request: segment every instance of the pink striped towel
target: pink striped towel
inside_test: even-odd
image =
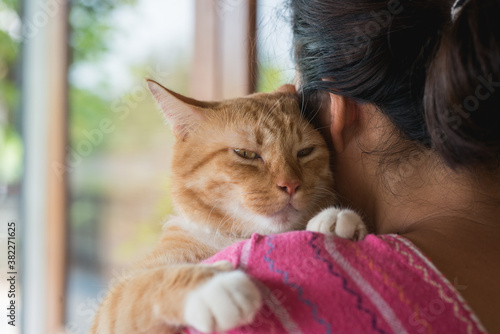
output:
[[[242,269],[252,277],[260,288],[264,299],[264,305],[251,325],[238,328],[229,333],[427,333],[486,333],[485,329],[455,288],[413,244],[403,237],[392,235],[368,235],[363,241],[357,242],[305,231],[266,236],[254,234],[251,239],[235,244],[205,262],[212,262],[224,259],[233,263],[234,267]],[[191,329],[189,333],[198,333]]]

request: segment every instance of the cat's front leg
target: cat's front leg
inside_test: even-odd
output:
[[[356,241],[361,240],[367,235],[367,228],[359,214],[349,209],[340,209],[333,206],[322,211],[312,218],[309,221],[305,230],[326,234],[335,235],[342,238],[354,240]]]
[[[230,263],[225,261],[209,265],[201,264],[184,264],[148,269],[124,280],[112,289],[101,306],[96,317],[92,328],[90,332],[102,334],[109,333],[125,334],[132,333],[175,333],[180,328],[187,326],[192,326],[202,331],[225,330],[231,329],[240,325],[248,324],[261,306],[262,300],[259,290],[246,274],[239,271],[235,271]]]
[[[186,324],[202,332],[223,332],[250,323],[262,304],[262,298],[260,292],[256,286],[246,274],[238,270],[221,273],[212,278],[192,292],[187,296],[184,311]]]

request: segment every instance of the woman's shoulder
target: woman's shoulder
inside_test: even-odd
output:
[[[260,326],[249,327],[255,332],[268,332],[270,327],[288,332],[369,332],[392,333],[435,332],[478,333],[485,332],[477,319],[455,289],[421,252],[408,239],[395,235],[368,235],[364,240],[356,242],[312,232],[299,231],[267,236],[254,234],[251,239],[236,244],[214,256],[209,262],[223,259],[231,261],[235,267],[243,270],[255,280],[263,293],[265,304],[256,321]]]

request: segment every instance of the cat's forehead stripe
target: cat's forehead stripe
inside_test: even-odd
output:
[[[259,99],[254,97],[248,98],[241,98],[234,100],[230,100],[220,106],[221,111],[214,113],[228,118],[228,124],[232,124],[236,126],[235,130],[248,133],[241,136],[252,140],[256,146],[260,147],[270,143],[275,142],[277,138],[284,138],[291,142],[301,142],[307,137],[304,133],[309,133],[312,129],[308,121],[304,119],[299,110],[299,106],[296,100],[285,95],[281,96],[277,95],[267,95]]]
[[[258,106],[263,110],[256,115],[258,118],[258,124],[274,133],[278,132],[282,135],[287,135],[290,131],[301,132],[298,122],[300,122],[300,114],[296,112],[296,106],[289,103],[284,103],[287,101],[277,100],[273,102],[269,101],[264,106]]]

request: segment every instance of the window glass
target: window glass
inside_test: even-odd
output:
[[[259,0],[257,7],[257,45],[259,69],[258,73],[257,90],[267,92],[271,91],[283,84],[293,82],[295,70],[291,48],[292,42],[292,33],[285,1],[281,0]]]
[[[194,1],[123,0],[119,1],[82,1],[73,1],[70,13],[72,60],[69,70],[70,138],[68,157],[70,195],[69,220],[70,224],[69,243],[70,251],[67,298],[67,331],[73,333],[87,333],[96,310],[108,288],[130,262],[139,259],[156,245],[164,218],[172,212],[169,190],[169,171],[172,136],[146,87],[144,78],[152,78],[181,93],[187,93],[188,72],[192,56],[194,25]]]

